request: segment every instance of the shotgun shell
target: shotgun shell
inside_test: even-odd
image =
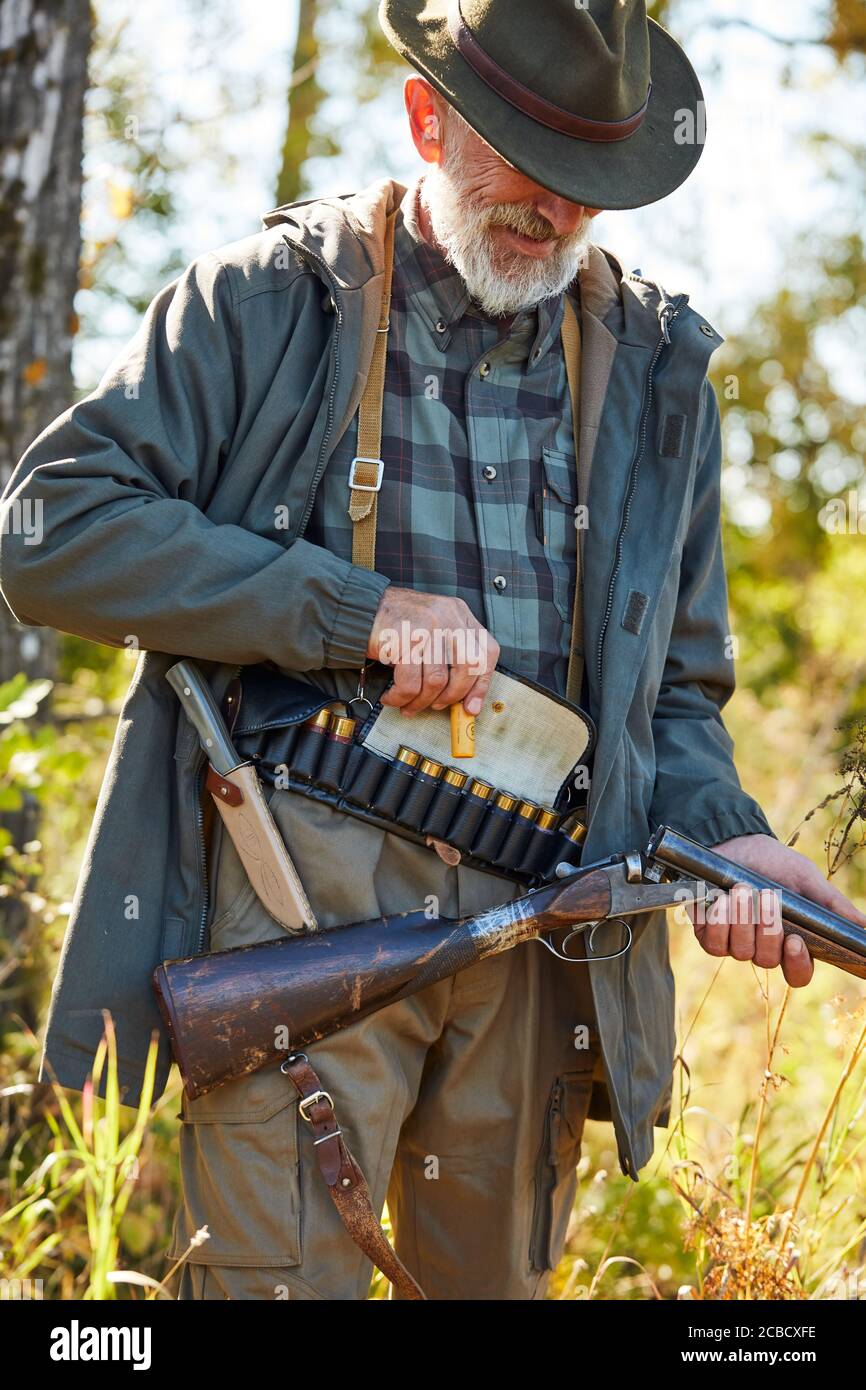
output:
[[[554,829],[558,820],[558,816],[556,812],[549,808],[541,808],[536,823],[539,829],[550,831]]]
[[[458,789],[462,789],[468,780],[468,774],[457,769],[448,767],[446,770],[443,779],[444,782]]]
[[[526,801],[521,801],[518,806],[517,811],[518,816],[527,820],[532,821],[536,818],[541,809],[537,804]]]
[[[501,791],[496,793],[494,799],[494,803],[500,810],[511,812],[518,803],[518,799],[510,794]]]
[[[303,722],[302,728],[318,734],[323,734],[327,733],[331,719],[331,710],[325,707]]]
[[[409,767],[415,767],[420,761],[422,756],[418,751],[406,746],[401,746],[398,750],[397,757],[397,761],[402,763]]]
[[[475,716],[468,714],[461,702],[450,706],[451,750],[452,757],[461,758],[469,758],[475,755]]]
[[[563,832],[567,838],[577,845],[581,845],[585,841],[588,831],[586,824],[580,820],[576,820],[568,829]]]
[[[432,759],[424,757],[421,761],[419,767],[420,772],[432,778],[438,778],[442,773],[444,765]]]
[[[468,788],[468,794],[473,795],[483,800],[488,799],[493,791],[493,787],[478,779],[473,779]]]
[[[341,742],[351,742],[353,737],[357,721],[353,718],[332,712],[328,731],[331,738]]]

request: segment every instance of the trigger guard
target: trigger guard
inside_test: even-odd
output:
[[[624,927],[627,934],[627,940],[625,944],[619,951],[601,956],[594,956],[587,954],[587,961],[592,962],[611,961],[619,958],[627,953],[631,946],[633,939],[632,927],[628,921],[620,917],[602,919],[593,923],[590,928],[588,939],[588,952],[592,950],[592,943],[595,932],[601,924],[611,922],[617,922]]]

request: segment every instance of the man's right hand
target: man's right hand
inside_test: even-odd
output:
[[[375,618],[367,650],[368,657],[393,667],[394,684],[382,697],[382,704],[400,708],[406,715],[428,708],[441,709],[462,701],[469,715],[476,715],[481,711],[500,652],[499,643],[476,619],[463,600],[389,585],[383,594]]]

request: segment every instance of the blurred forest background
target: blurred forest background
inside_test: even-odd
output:
[[[727,339],[713,366],[724,419],[726,540],[739,690],[728,710],[742,777],[781,837],[797,841],[850,896],[864,900],[866,818],[866,609],[866,271],[863,254],[866,181],[866,6],[862,0],[765,0],[668,0],[648,7],[685,45],[706,87],[709,129],[706,152],[693,179],[661,206],[599,218],[595,238],[675,291],[684,290]],[[156,291],[198,253],[256,229],[261,211],[302,196],[344,192],[382,175],[411,178],[416,169],[401,113],[402,65],[383,40],[369,0],[302,0],[252,9],[218,0],[154,0],[145,13],[118,0],[0,0],[0,470],[3,480],[36,432],[93,385]],[[860,983],[819,965],[812,988],[791,996],[767,973],[702,955],[685,927],[673,927],[680,1047],[672,1121],[638,1187],[620,1176],[608,1126],[589,1124],[567,1253],[551,1289],[552,1298],[866,1298],[866,1012]],[[39,629],[20,629],[6,612],[0,620],[0,1279],[40,1279],[44,1298],[145,1297],[161,1277],[176,1184],[177,1083],[146,1128],[35,1083],[40,1026],[117,712],[132,672],[130,655]]]

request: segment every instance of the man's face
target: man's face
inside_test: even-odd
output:
[[[421,134],[415,144],[432,165],[423,183],[424,200],[435,240],[465,281],[473,298],[491,316],[511,314],[561,292],[574,278],[585,256],[593,210],[571,202],[536,184],[504,160],[428,87],[419,83],[418,102],[429,102],[417,112]],[[413,117],[412,104],[407,90],[407,104]]]
[[[582,205],[572,203],[545,189],[509,164],[468,126],[458,135],[462,192],[475,209],[489,213],[489,237],[491,252],[504,269],[510,264],[519,264],[523,257],[539,260],[549,260],[563,240],[573,237],[585,224],[587,211]],[[448,159],[447,137],[454,134],[455,120],[446,116],[446,139],[445,154]]]

